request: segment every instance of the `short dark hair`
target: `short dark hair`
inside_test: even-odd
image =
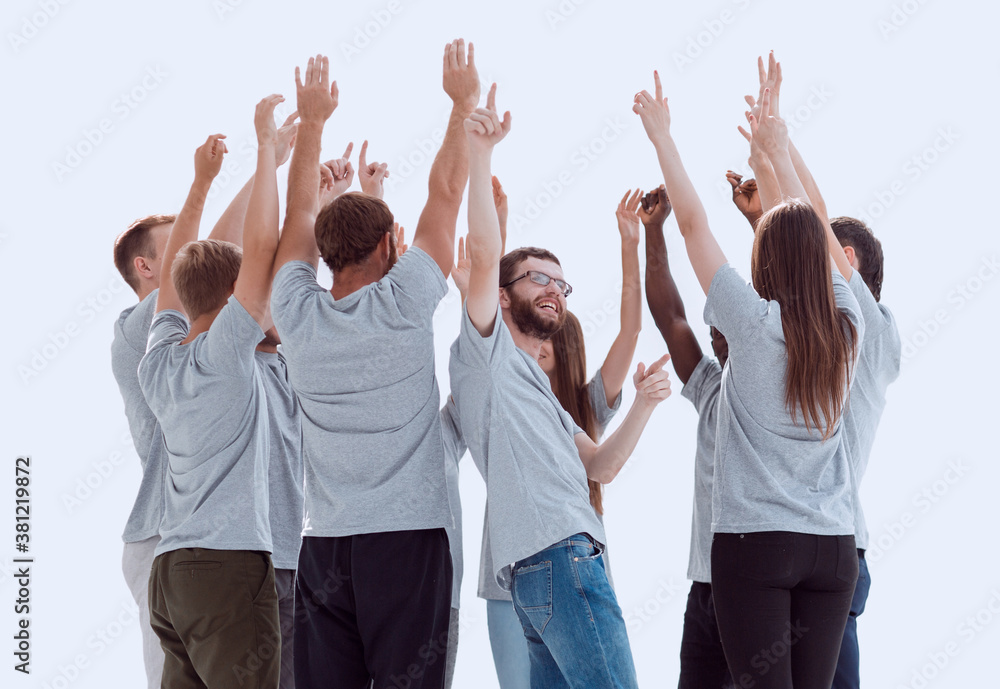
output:
[[[344,194],[336,198],[319,213],[315,223],[315,238],[322,258],[331,271],[338,272],[344,268],[361,263],[368,258],[385,235],[392,232],[394,219],[387,205],[380,199],[366,194],[354,192]]]
[[[500,262],[499,285],[504,285],[518,276],[516,274],[519,264],[528,258],[537,258],[549,261],[561,266],[559,259],[550,251],[536,247],[522,247],[511,251],[501,258]]]
[[[138,294],[140,283],[134,269],[134,259],[140,256],[151,259],[156,259],[156,247],[151,235],[151,230],[157,227],[175,222],[177,215],[169,214],[154,214],[136,220],[116,238],[114,246],[114,262],[117,269],[126,283]]]
[[[859,272],[876,300],[879,301],[884,274],[884,256],[881,243],[874,235],[870,227],[862,221],[851,217],[842,216],[831,219],[830,223],[835,234],[841,245],[853,247],[859,263]]]

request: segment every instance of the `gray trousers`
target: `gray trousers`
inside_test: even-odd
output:
[[[133,598],[138,606],[144,664],[149,689],[160,689],[164,662],[164,654],[157,636],[151,627],[148,600],[148,586],[154,551],[160,540],[159,535],[145,540],[124,544],[122,563],[122,568],[125,580]]]

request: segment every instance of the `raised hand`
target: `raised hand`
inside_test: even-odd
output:
[[[758,57],[759,91],[757,98],[758,102],[762,101],[765,89],[769,90],[771,94],[771,114],[776,117],[780,117],[779,110],[779,97],[782,80],[781,65],[775,59],[773,50],[769,52],[768,64],[766,72],[765,71],[763,58]],[[751,107],[754,107],[754,103],[750,103]],[[751,97],[747,96],[748,102]]]
[[[208,137],[205,143],[196,149],[195,156],[195,182],[211,183],[220,171],[224,155],[229,152],[224,142],[225,135],[215,134]]]
[[[358,171],[360,180],[360,184],[363,192],[381,199],[384,193],[383,184],[383,180],[389,176],[387,168],[387,163],[380,163],[376,162],[368,163],[366,158],[368,143],[365,139],[360,150]]]
[[[760,108],[759,117],[752,114],[750,116],[750,124],[751,130],[749,138],[752,146],[756,143],[765,154],[770,158],[782,152],[787,152],[789,141],[787,127],[782,119],[771,114],[770,105],[770,90],[765,89]]]
[[[638,247],[639,243],[640,219],[636,211],[639,207],[642,194],[640,188],[634,191],[628,190],[619,203],[616,212],[617,223],[623,245],[631,248]]]
[[[503,139],[510,130],[511,126],[511,116],[509,111],[505,112],[502,122],[498,116],[495,103],[496,86],[494,82],[488,95],[486,108],[476,108],[464,122],[464,126],[471,150],[482,153],[489,154],[493,147]]]
[[[663,97],[661,81],[658,72],[654,71],[655,93],[655,98],[645,90],[636,94],[634,98],[633,112],[639,115],[647,135],[654,144],[669,136],[670,116],[667,99]]]
[[[255,110],[254,122],[259,146],[275,146],[277,141],[277,129],[274,120],[274,111],[277,105],[284,101],[284,97],[277,94],[272,94],[259,102]]]
[[[354,168],[349,158],[353,148],[353,141],[347,145],[346,150],[341,158],[332,160],[327,162],[333,174],[333,181],[332,190],[335,196],[346,192],[350,187],[353,181],[355,172]]]
[[[471,268],[471,259],[467,253],[466,248],[466,238],[460,237],[458,241],[458,248],[455,265],[452,269],[451,275],[461,295],[463,300],[468,291]]]
[[[669,352],[656,361],[647,370],[641,361],[637,366],[637,370],[633,377],[633,381],[637,392],[637,402],[640,400],[647,405],[654,406],[669,397],[671,393],[669,375],[668,371],[664,369],[664,365],[670,358]]]
[[[758,217],[763,213],[761,199],[755,178],[743,181],[741,174],[727,170],[726,177],[733,189],[733,201],[737,208],[747,217]]]
[[[294,144],[297,132],[298,124],[294,122],[298,117],[298,113],[294,112],[286,118],[283,124],[277,131],[277,140],[275,150],[275,164],[279,167],[289,160]]]
[[[478,105],[480,94],[480,82],[474,59],[474,45],[469,42],[467,59],[464,39],[458,39],[446,45],[444,52],[443,79],[443,87],[445,91],[456,105],[462,105],[469,108],[474,108]]]
[[[336,82],[329,83],[329,58],[319,54],[314,58],[309,58],[304,81],[300,79],[300,72],[297,66],[295,72],[298,112],[302,123],[318,124],[322,125],[332,114],[338,105],[339,97],[339,92]]]
[[[499,222],[502,232],[506,226],[508,215],[508,199],[498,178],[494,175],[492,178],[492,186],[494,202],[497,212]]]
[[[638,216],[644,226],[662,226],[672,209],[671,204],[667,195],[665,185],[661,184],[658,188],[651,191],[645,195],[642,199],[641,207],[638,211]]]
[[[408,248],[408,246],[405,242],[405,229],[396,222],[394,222],[394,231],[396,238],[396,244],[397,258],[402,256]]]

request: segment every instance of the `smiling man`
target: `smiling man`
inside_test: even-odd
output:
[[[640,363],[635,379],[637,398],[620,428],[603,443],[597,446],[561,406],[537,362],[543,341],[560,328],[566,316],[566,297],[572,292],[556,256],[541,248],[520,248],[501,258],[500,226],[492,194],[490,169],[492,149],[510,130],[509,112],[500,120],[495,111],[495,85],[484,108],[477,109],[464,123],[470,149],[468,254],[471,262],[468,291],[459,338],[452,346],[450,368],[452,392],[461,420],[462,434],[487,485],[489,537],[497,582],[512,593],[514,606],[528,642],[532,687],[636,687],[637,681],[623,617],[603,564],[604,529],[590,502],[588,479],[610,483],[630,455],[655,406],[670,394],[664,356],[647,370]]]

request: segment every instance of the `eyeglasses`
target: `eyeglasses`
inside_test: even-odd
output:
[[[547,286],[551,280],[555,282],[556,286],[561,292],[564,297],[568,297],[572,292],[572,286],[560,279],[553,278],[541,272],[532,270],[527,272],[500,286],[504,288],[523,278],[527,277],[533,282],[542,286]]]

